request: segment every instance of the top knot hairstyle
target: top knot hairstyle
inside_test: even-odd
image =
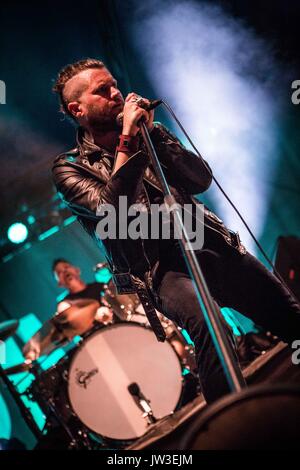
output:
[[[72,78],[79,73],[84,70],[94,68],[104,68],[105,64],[99,60],[90,58],[87,58],[68,65],[61,69],[56,80],[52,89],[56,93],[58,94],[60,103],[60,111],[72,118],[74,121],[74,116],[70,113],[67,106],[70,101],[65,95],[64,91],[66,83]]]

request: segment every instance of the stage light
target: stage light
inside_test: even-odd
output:
[[[26,226],[22,223],[18,222],[11,225],[8,230],[7,233],[8,238],[12,243],[19,244],[25,241],[28,235],[28,230]]]
[[[97,282],[106,284],[107,283],[109,282],[112,276],[111,272],[108,267],[103,267],[102,269],[96,272],[95,273],[95,278]]]
[[[32,225],[33,224],[37,221],[36,220],[34,216],[33,215],[29,215],[27,218],[27,220],[28,224]]]

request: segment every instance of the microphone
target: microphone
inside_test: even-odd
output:
[[[157,421],[153,414],[152,408],[151,408],[150,404],[150,400],[146,399],[146,398],[142,393],[139,386],[136,382],[129,384],[127,388],[129,392],[132,396],[137,405],[143,412],[143,417],[148,419],[148,423],[151,424],[155,423]]]
[[[129,392],[130,392],[131,395],[140,397],[140,389],[137,383],[134,382],[132,383],[127,387]]]
[[[136,104],[140,107],[148,111],[152,111],[151,110],[156,108],[157,107],[161,104],[163,100],[148,100],[151,102],[146,101],[144,98],[140,97],[138,97],[136,101]],[[116,120],[117,125],[120,127],[123,125],[123,119],[124,113],[122,112],[117,115]]]
[[[161,104],[163,100],[149,100],[149,102],[147,102],[144,98],[140,97],[136,100],[136,104],[140,107],[148,111],[154,109]]]

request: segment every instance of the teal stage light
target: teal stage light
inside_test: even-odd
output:
[[[33,224],[37,221],[36,220],[34,216],[33,215],[29,215],[27,218],[27,220],[28,224],[32,225]]]
[[[112,278],[112,274],[108,267],[104,267],[103,268],[96,272],[95,273],[95,278],[97,282],[107,284],[110,280]]]
[[[17,244],[21,243],[25,241],[28,235],[28,230],[26,226],[22,223],[18,222],[13,224],[9,227],[9,228],[7,232],[8,239],[13,243]]]

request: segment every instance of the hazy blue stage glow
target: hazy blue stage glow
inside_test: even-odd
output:
[[[143,61],[157,97],[166,99],[172,105],[200,151],[210,164],[218,180],[244,216],[258,238],[262,232],[268,209],[269,194],[273,176],[279,156],[278,151],[276,120],[281,106],[280,93],[273,87],[280,72],[267,45],[244,26],[227,15],[219,7],[191,2],[151,2],[151,6],[137,8],[133,21],[133,41]],[[255,251],[252,240],[237,217],[216,186],[212,185],[208,195],[216,206],[218,214],[232,228],[239,231],[244,242],[250,251]]]

